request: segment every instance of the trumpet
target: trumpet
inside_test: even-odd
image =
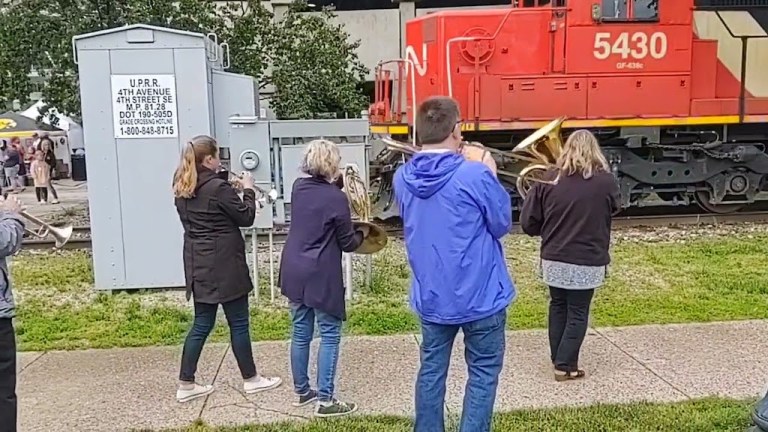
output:
[[[48,236],[49,234],[52,235],[56,242],[54,248],[59,249],[67,243],[71,237],[73,232],[73,228],[72,224],[67,224],[61,227],[57,227],[47,223],[36,217],[29,214],[22,210],[19,215],[39,226],[36,232],[25,227],[26,232],[35,237],[42,239]]]
[[[277,190],[273,188],[271,190],[267,191],[260,187],[254,184],[253,187],[258,196],[257,201],[263,205],[266,204],[272,204],[277,200],[278,194]],[[228,179],[227,181],[240,193],[243,189],[242,180],[246,172],[244,171],[239,174],[235,174],[228,170],[222,169],[219,173],[226,173]]]

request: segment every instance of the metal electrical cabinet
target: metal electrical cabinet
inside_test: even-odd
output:
[[[270,230],[286,221],[286,208],[290,206],[292,184],[300,175],[298,167],[307,142],[315,138],[325,138],[340,144],[343,163],[357,163],[368,182],[368,121],[363,119],[348,120],[269,121],[258,117],[258,85],[252,77],[225,72],[229,62],[226,44],[218,45],[211,36],[145,25],[132,25],[124,27],[77,36],[72,40],[79,71],[87,170],[95,283],[97,289],[108,290],[181,287],[185,285],[182,258],[183,230],[174,205],[171,183],[184,146],[195,135],[211,135],[217,139],[223,164],[233,172],[250,171],[259,187],[267,191],[274,185],[282,197],[274,205],[267,205],[255,220],[253,228]]]
[[[253,78],[221,72],[228,61],[222,48],[205,35],[145,25],[132,25],[124,27],[77,36],[72,40],[79,72],[85,145],[88,153],[87,164],[95,282],[96,288],[104,290],[177,287],[185,285],[182,260],[183,231],[175,209],[171,186],[172,177],[184,145],[195,135],[218,135],[223,148],[227,142],[228,118],[234,114],[253,115],[258,112]]]

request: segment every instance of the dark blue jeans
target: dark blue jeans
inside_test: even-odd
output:
[[[0,318],[0,432],[15,432],[17,429],[17,407],[16,384],[17,379],[16,374],[16,347],[14,330],[11,318]]]
[[[234,354],[243,379],[248,379],[256,376],[256,369],[253,357],[249,327],[249,314],[248,295],[244,296],[238,299],[222,304],[223,309],[230,329],[232,350]],[[187,382],[194,382],[198,361],[207,338],[214,326],[218,308],[218,304],[206,304],[195,302],[195,317],[193,326],[188,334],[184,345],[179,380]]]
[[[310,353],[310,344],[313,338],[315,321],[316,318],[321,338],[317,362],[317,388],[319,401],[331,401],[334,393],[334,382],[339,354],[339,348],[341,336],[342,320],[316,309],[310,308],[304,305],[292,303],[292,334],[290,352],[291,367],[294,383],[294,390],[299,395],[305,395],[311,388],[308,373],[308,365]]]
[[[444,325],[422,322],[421,366],[417,378],[415,393],[416,417],[415,432],[444,432],[444,405],[446,389],[446,381],[454,340],[460,328],[464,334],[465,354],[468,370],[468,379],[465,391],[460,428],[460,432],[490,432],[491,424],[498,383],[498,377],[502,369],[505,349],[506,309],[486,318],[459,325]]]

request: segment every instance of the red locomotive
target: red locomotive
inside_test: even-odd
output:
[[[577,128],[590,128],[597,136],[621,186],[623,207],[658,205],[685,205],[696,203],[709,212],[732,212],[760,199],[768,172],[768,127],[768,0],[518,0],[507,8],[441,11],[411,20],[406,27],[407,42],[406,59],[383,62],[377,67],[376,99],[370,110],[371,133],[406,139],[411,131],[413,106],[431,95],[451,95],[461,103],[465,137],[504,151],[556,117],[565,116],[564,135]],[[386,192],[393,165],[380,166],[380,191]],[[378,204],[379,210],[390,207],[390,198],[385,193]]]

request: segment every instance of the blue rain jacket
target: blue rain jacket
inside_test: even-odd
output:
[[[407,255],[413,273],[410,300],[411,306],[422,320],[436,324],[453,325],[467,323],[488,317],[506,308],[516,298],[516,291],[507,269],[501,240],[512,228],[512,213],[510,197],[490,169],[480,162],[467,161],[459,154],[451,152],[419,152],[396,171],[394,182],[394,189],[403,223]]]

